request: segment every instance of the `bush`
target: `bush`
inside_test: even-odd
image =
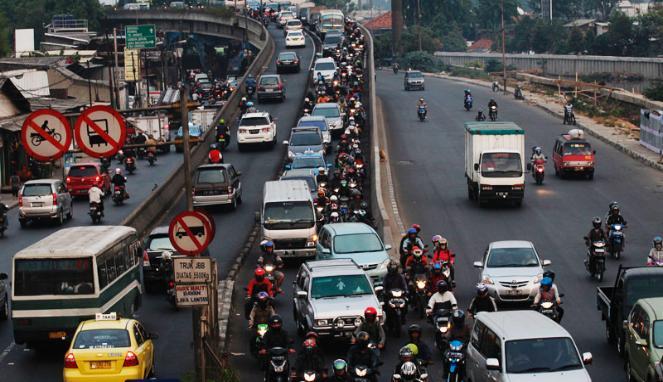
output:
[[[501,62],[495,59],[490,58],[492,59],[487,60],[486,63],[485,67],[485,71],[489,73],[495,72],[499,72],[503,70],[503,66]]]
[[[427,72],[437,72],[441,71],[445,69],[445,65],[437,58],[433,55],[429,53],[418,51],[410,52],[405,54],[401,60],[401,67],[404,69],[410,68]]]
[[[648,98],[655,101],[663,101],[663,81],[661,80],[654,80],[651,86],[646,88],[644,91],[644,95]]]

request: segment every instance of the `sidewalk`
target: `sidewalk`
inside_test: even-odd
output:
[[[5,204],[11,209],[17,206],[18,204],[18,198],[14,197],[9,193],[0,193],[0,203],[4,203]]]
[[[663,172],[663,158],[659,155],[649,150],[641,145],[638,140],[620,132],[618,128],[610,127],[600,124],[588,117],[582,115],[576,114],[577,127],[582,129],[588,134],[614,147],[644,164]],[[523,91],[523,94],[527,103],[536,106],[561,120],[563,119],[563,104],[560,96],[547,96],[543,94]],[[491,88],[491,83],[487,81],[449,76],[444,74],[426,73],[428,76],[476,85]]]

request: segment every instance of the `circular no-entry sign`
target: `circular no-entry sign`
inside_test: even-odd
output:
[[[21,132],[21,139],[23,146],[29,155],[35,159],[41,161],[49,161],[59,158],[67,152],[71,144],[72,136],[70,126],[64,115],[54,110],[48,109],[43,109],[31,113],[26,119],[23,124]]]
[[[75,123],[74,132],[77,145],[82,151],[91,156],[97,158],[114,156],[124,144],[126,137],[126,126],[123,118],[117,111],[110,107],[101,105],[97,105],[86,109],[78,118]]]
[[[213,236],[213,229],[209,222],[209,218],[200,212],[192,211],[187,211],[179,214],[172,220],[169,226],[169,239],[176,250],[183,255],[192,256],[196,256],[202,253],[208,247],[212,240]]]

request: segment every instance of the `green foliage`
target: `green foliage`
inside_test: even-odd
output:
[[[651,86],[647,88],[643,92],[646,97],[652,100],[659,101],[663,101],[663,80],[654,80]]]
[[[441,71],[445,69],[445,65],[441,61],[431,54],[426,52],[418,51],[414,51],[405,54],[400,61],[402,69],[412,69],[419,70],[427,72],[437,72]]]
[[[442,43],[440,39],[431,28],[414,26],[404,30],[401,39],[401,45],[404,52],[413,52],[419,50],[419,32],[421,32],[421,36],[422,50],[431,53],[441,49]]]
[[[10,53],[11,48],[9,44],[10,35],[8,27],[8,23],[6,17],[0,11],[0,56],[3,57]]]
[[[448,33],[442,37],[442,47],[444,51],[451,52],[465,52],[467,47],[460,28],[456,27]]]
[[[503,67],[502,62],[491,58],[486,61],[485,70],[487,73],[499,72],[503,70]]]
[[[500,2],[493,0],[477,0],[474,8],[474,12],[476,15],[476,21],[481,28],[495,31],[500,29],[501,23],[501,17]],[[518,0],[503,0],[504,4],[504,20],[505,24],[511,24],[515,16],[517,16],[517,12]]]

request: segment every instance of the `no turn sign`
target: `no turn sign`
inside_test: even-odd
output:
[[[126,137],[126,126],[123,118],[117,111],[110,107],[101,105],[97,105],[86,109],[78,118],[75,124],[74,130],[76,142],[79,148],[88,155],[98,158],[114,156],[124,144]]]
[[[213,229],[209,222],[208,217],[199,212],[193,211],[187,211],[177,215],[171,222],[169,226],[169,237],[173,246],[179,253],[189,256],[196,256],[202,253],[208,247],[212,240],[214,235]]]
[[[65,116],[55,110],[47,109],[32,112],[26,119],[23,124],[21,132],[21,139],[23,146],[30,156],[39,161],[49,161],[59,158],[67,152],[71,144],[72,136],[70,126]]]

